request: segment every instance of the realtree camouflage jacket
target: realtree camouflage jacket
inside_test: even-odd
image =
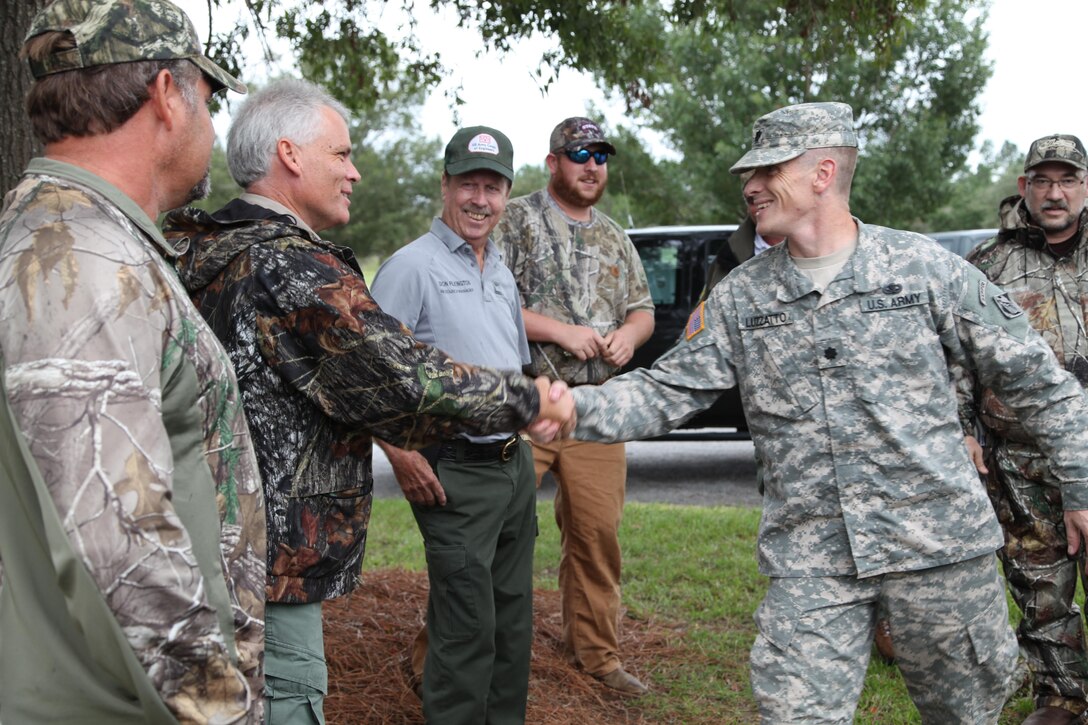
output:
[[[1033,223],[1021,196],[1015,195],[1002,200],[999,213],[1001,227],[997,236],[981,244],[968,254],[967,259],[984,273],[988,279],[1003,288],[1025,311],[1032,327],[1040,333],[1064,367],[1078,379],[1082,386],[1088,386],[1088,253],[1088,209],[1081,212],[1073,248],[1065,256],[1057,257],[1050,253],[1044,230]],[[1026,443],[1032,442],[1013,412],[994,396],[992,390],[985,389],[977,406],[979,416],[989,429],[1008,439]],[[975,396],[964,396],[971,401]]]
[[[212,216],[195,209],[177,211],[167,219],[166,235],[180,245],[187,238],[189,248],[177,267],[196,304],[225,345],[237,371],[266,490],[269,538],[267,598],[274,602],[305,603],[345,595],[355,587],[361,568],[372,498],[371,435],[413,449],[460,432],[479,434],[520,429],[534,418],[540,402],[531,380],[517,373],[503,374],[454,362],[440,351],[415,341],[398,321],[383,313],[371,297],[351,251],[311,237],[287,218],[237,199]]]
[[[88,569],[165,703],[182,722],[262,722],[263,686],[265,526],[262,490],[236,383],[226,352],[189,300],[166,258],[176,255],[146,214],[118,189],[86,171],[57,161],[34,159],[21,183],[8,195],[0,223],[0,343],[7,362],[5,373],[12,408],[78,557]],[[19,668],[18,653],[3,651],[4,667]],[[19,677],[37,678],[47,686],[51,673],[19,673]]]
[[[504,259],[515,276],[525,309],[571,324],[591,327],[604,336],[621,326],[632,311],[644,311],[653,314],[654,308],[646,276],[636,249],[623,229],[610,218],[594,209],[592,221],[583,224],[569,219],[552,200],[548,191],[543,189],[529,195],[511,200],[492,236],[503,252]],[[544,375],[572,384],[601,383],[619,371],[598,357],[581,362],[557,344],[533,342],[530,346],[532,362],[529,368],[533,375]]]
[[[992,553],[1003,544],[1002,531],[964,445],[950,369],[957,365],[1000,392],[1024,417],[1048,457],[1069,508],[1088,508],[1088,406],[1077,382],[1058,365],[1046,344],[1028,324],[1024,312],[974,267],[920,235],[858,223],[858,248],[822,294],[790,259],[784,244],[757,256],[723,279],[693,314],[684,337],[649,369],[637,369],[598,387],[584,386],[573,390],[578,412],[577,438],[606,441],[641,439],[665,433],[715,401],[723,389],[739,387],[763,477],[764,501],[758,544],[761,572],[774,577],[868,575],[928,568]]]

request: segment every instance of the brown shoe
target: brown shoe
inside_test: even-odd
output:
[[[1060,707],[1050,706],[1045,706],[1034,711],[1028,718],[1024,720],[1022,725],[1068,725],[1078,719],[1078,715],[1070,711]]]
[[[635,677],[626,671],[621,666],[615,670],[596,678],[605,685],[621,694],[631,697],[640,697],[648,693],[648,688]]]
[[[895,656],[890,627],[888,620],[882,618],[878,620],[874,637],[874,643],[880,657],[885,663],[890,664],[894,663]]]

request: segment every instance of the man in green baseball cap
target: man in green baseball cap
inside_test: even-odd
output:
[[[32,127],[44,147],[44,157],[33,159],[0,214],[0,273],[9,283],[0,288],[0,347],[6,391],[3,459],[19,464],[19,475],[0,475],[0,554],[5,574],[0,596],[0,698],[4,721],[145,723],[192,722],[262,722],[266,528],[261,482],[233,370],[225,351],[194,307],[168,261],[179,255],[154,224],[159,213],[205,195],[214,132],[207,104],[213,91],[226,87],[244,92],[244,86],[204,56],[189,18],[166,0],[60,0],[45,7],[31,23],[22,52],[35,78],[26,103]]]
[[[535,539],[535,477],[531,447],[511,429],[484,436],[453,435],[423,456],[379,441],[411,506],[426,547],[430,588],[426,626],[413,645],[412,664],[428,724],[524,723],[527,703],[532,635],[532,562]],[[504,133],[484,125],[460,129],[447,144],[441,186],[444,208],[427,233],[402,248],[383,264],[370,286],[374,297],[384,310],[409,326],[417,340],[436,346],[460,361],[518,371],[531,360],[517,286],[490,234],[504,212],[514,176],[512,144]],[[471,617],[449,616],[469,600],[476,602]]]

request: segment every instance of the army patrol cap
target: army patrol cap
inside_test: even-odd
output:
[[[1088,161],[1084,145],[1076,136],[1064,134],[1053,134],[1034,141],[1029,148],[1024,167],[1025,172],[1042,163],[1049,162],[1058,162],[1067,164],[1079,170],[1088,170]]]
[[[495,129],[484,126],[474,126],[459,130],[446,146],[444,167],[447,174],[454,176],[480,170],[489,170],[500,174],[512,182],[514,177],[512,144],[506,135]]]
[[[30,66],[33,76],[38,79],[60,72],[134,61],[184,59],[192,61],[205,75],[215,92],[225,87],[240,93],[246,93],[246,86],[204,55],[194,27],[185,12],[167,0],[56,0],[41,10],[33,20],[26,36],[26,40],[49,31],[70,32],[75,42],[75,48],[56,52],[42,60],[31,60]]]
[[[549,148],[552,153],[571,151],[576,151],[594,144],[603,145],[609,154],[616,155],[616,149],[606,138],[603,132],[597,123],[587,118],[581,117],[571,117],[558,124],[553,130],[550,137]]]
[[[761,117],[754,123],[751,149],[729,169],[731,174],[740,174],[755,168],[779,164],[798,157],[809,149],[835,147],[857,147],[857,138],[854,129],[851,106],[838,102],[822,102],[792,105],[776,110]]]

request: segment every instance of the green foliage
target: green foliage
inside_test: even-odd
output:
[[[1012,142],[1006,142],[999,151],[995,152],[992,143],[986,142],[981,149],[980,160],[974,170],[967,170],[954,176],[950,196],[926,221],[926,225],[921,231],[933,231],[998,227],[998,205],[1004,198],[1017,193],[1017,179],[1022,173],[1024,154]]]
[[[850,25],[851,11],[816,22],[806,15],[800,30],[787,9],[763,3],[725,3],[713,6],[696,24],[674,27],[659,41],[667,48],[639,116],[669,139],[682,157],[680,191],[672,191],[678,204],[666,218],[649,218],[639,223],[724,223],[742,218],[741,182],[727,170],[748,146],[752,122],[760,115],[790,103],[840,99],[853,105],[863,153],[853,194],[853,208],[864,220],[911,228],[947,198],[951,176],[963,166],[977,130],[977,98],[991,72],[984,58],[983,3],[978,0],[935,0],[930,3],[896,3],[894,29],[872,37]],[[626,180],[635,209],[657,209],[651,199],[637,199],[638,190],[656,190],[663,175],[652,169],[655,176]],[[818,16],[821,3],[795,3]],[[653,5],[640,5],[631,12],[660,13]],[[859,2],[856,9],[866,17],[873,5]],[[592,69],[607,83],[609,70]]]

